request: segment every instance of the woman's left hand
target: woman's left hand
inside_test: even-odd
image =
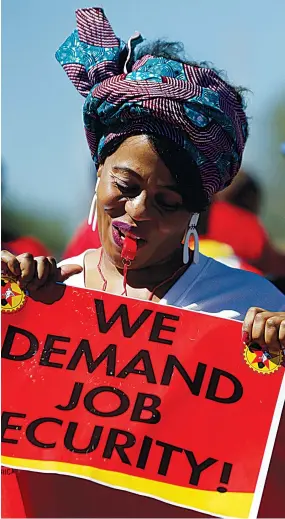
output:
[[[261,346],[265,346],[270,350],[279,350],[280,348],[285,349],[285,312],[270,312],[264,309],[256,307],[251,307],[247,312],[243,325],[242,332],[243,332],[242,337],[244,343],[248,345],[253,342],[257,343]]]

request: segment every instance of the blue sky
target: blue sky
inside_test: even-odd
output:
[[[76,91],[55,59],[54,54],[58,47],[75,27],[75,8],[94,6],[94,1],[66,0],[2,0],[2,154],[7,165],[7,190],[20,205],[33,207],[36,213],[57,214],[65,219],[66,224],[71,230],[88,212],[88,205],[92,195],[91,172],[88,149],[84,137],[81,110],[83,99]],[[246,149],[245,162],[266,182],[272,158],[270,115],[285,94],[284,42],[285,0],[241,0],[237,1],[221,0],[140,0],[106,0],[100,4],[104,9],[116,33],[125,40],[137,29],[147,38],[166,37],[170,39],[183,41],[188,55],[195,60],[207,60],[213,62],[217,68],[226,70],[231,81],[249,88],[252,92],[248,97],[248,111],[251,118],[251,135]],[[274,175],[278,179],[282,177],[278,170]]]

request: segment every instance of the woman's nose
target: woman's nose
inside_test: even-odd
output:
[[[128,199],[125,205],[125,210],[128,215],[134,220],[150,220],[151,218],[150,210],[146,191],[141,191],[139,195],[135,197]]]

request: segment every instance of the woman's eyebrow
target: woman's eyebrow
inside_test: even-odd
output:
[[[132,169],[126,166],[114,166],[112,167],[113,171],[118,172],[126,172],[139,178],[140,179],[141,179],[141,175],[139,175],[139,173]]]

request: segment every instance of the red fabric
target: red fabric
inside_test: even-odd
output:
[[[35,238],[26,236],[27,237],[20,237],[10,242],[2,243],[2,249],[7,250],[15,255],[18,255],[27,252],[31,253],[34,256],[49,256],[50,252],[48,250],[40,241]]]
[[[253,214],[248,211],[232,205],[226,202],[218,201],[212,204],[209,217],[208,230],[207,238],[220,242],[225,243],[231,246],[237,256],[246,262],[250,263],[259,259],[263,251],[265,244],[269,241],[265,230],[258,218]]]
[[[79,255],[88,249],[93,248],[99,248],[101,245],[99,235],[97,229],[93,232],[91,226],[88,225],[87,221],[84,221],[81,225],[76,231],[75,234],[67,246],[63,254],[63,259],[70,258]]]

